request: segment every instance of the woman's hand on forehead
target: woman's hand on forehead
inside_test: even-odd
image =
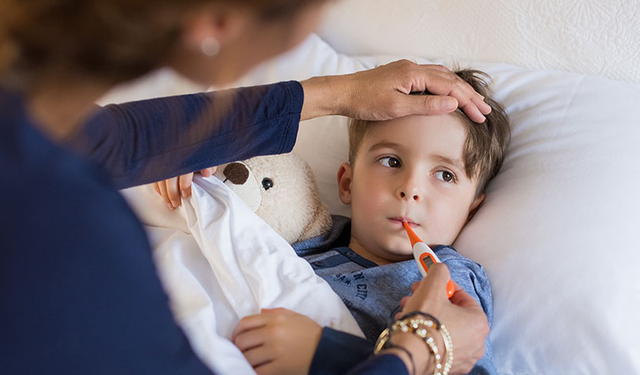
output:
[[[485,115],[491,112],[491,107],[484,102],[484,98],[462,79],[442,65],[419,65],[407,60],[401,60],[369,70],[340,76],[317,77],[302,82],[305,93],[305,99],[301,116],[303,120],[326,115],[341,115],[364,120],[378,121],[413,115],[442,115],[455,111],[458,107],[472,120],[479,123],[485,121]],[[426,92],[432,95],[408,95],[413,92]]]

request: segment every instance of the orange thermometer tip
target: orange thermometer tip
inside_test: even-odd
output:
[[[418,242],[422,242],[420,238],[414,233],[410,226],[407,222],[403,222],[403,225],[410,239],[412,247],[413,246]]]

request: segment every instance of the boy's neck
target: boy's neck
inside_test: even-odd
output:
[[[371,252],[364,247],[357,239],[352,236],[350,240],[349,247],[352,250],[362,257],[379,265],[384,265],[411,259],[411,256],[400,256],[396,259],[389,259],[381,257]]]

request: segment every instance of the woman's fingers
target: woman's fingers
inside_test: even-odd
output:
[[[446,292],[446,285],[450,277],[449,269],[445,264],[439,263],[431,266],[427,275],[420,283],[408,301],[403,309],[403,313],[415,311],[422,311],[426,312],[427,307],[436,317],[441,305],[447,300]]]
[[[420,285],[420,281],[416,281],[418,282],[415,282],[411,285],[410,290],[411,288],[411,292],[415,292],[415,291],[419,286]]]
[[[484,102],[484,98],[473,89],[474,88],[457,75],[446,68],[442,66],[424,65],[416,65],[416,69],[420,70],[422,75],[428,77],[423,84],[418,83],[416,88],[411,88],[414,90],[427,91],[433,95],[424,96],[425,104],[425,112],[415,114],[435,114],[440,105],[445,114],[457,109],[454,103],[472,120],[479,123],[485,121],[485,114],[491,113],[491,107]],[[436,68],[439,72],[433,72]]]
[[[209,177],[213,175],[216,172],[217,168],[216,166],[208,168],[207,168],[200,171],[201,175],[202,175],[205,177]]]
[[[456,291],[450,299],[450,302],[457,306],[467,309],[480,309],[482,312],[482,308],[478,304],[476,300],[463,289],[456,287]]]
[[[418,285],[411,296],[403,298],[401,302],[403,314],[416,311],[421,311],[433,315],[445,324],[452,338],[455,356],[451,373],[468,373],[482,356],[484,352],[484,343],[489,331],[488,321],[482,309],[475,299],[458,285],[454,294],[449,300],[445,295],[446,286],[450,276],[447,265],[439,263],[431,266],[427,276]]]
[[[182,198],[187,198],[191,196],[191,187],[194,174],[195,173],[189,173],[178,177],[178,185],[180,190],[180,194]]]
[[[167,205],[170,210],[172,210],[180,206],[182,202],[182,198],[187,198],[191,196],[192,192],[192,186],[194,173],[188,173],[183,175],[165,180],[156,182],[152,184],[155,191],[160,195]],[[216,171],[216,167],[212,167],[201,170],[201,174],[206,177],[210,177]]]
[[[172,203],[167,192],[167,181],[160,181],[156,183],[160,191],[159,193],[161,197],[165,202],[170,211],[171,210],[175,209],[174,208]]]
[[[178,183],[178,177],[174,177],[166,180],[166,192],[168,196],[169,200],[174,208],[176,208],[181,204],[181,200],[179,188]]]

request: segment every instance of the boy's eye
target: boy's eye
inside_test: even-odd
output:
[[[399,168],[401,164],[399,160],[397,158],[393,157],[384,157],[380,159],[379,158],[378,162],[387,167],[394,168]]]
[[[441,180],[445,182],[455,182],[455,176],[452,172],[446,171],[439,171],[437,172],[436,173],[436,177]]]

